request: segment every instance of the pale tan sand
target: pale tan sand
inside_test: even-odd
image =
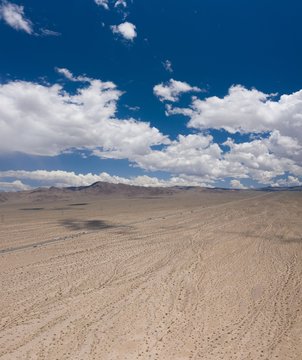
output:
[[[226,360],[261,359],[302,359],[302,193],[226,192],[217,193],[189,191],[173,195],[151,198],[99,197],[77,196],[54,202],[24,198],[0,204],[0,360],[70,359],[75,360],[93,359],[98,360],[131,359],[222,359]]]

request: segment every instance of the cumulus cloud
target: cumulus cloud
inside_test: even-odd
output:
[[[101,158],[120,159],[128,159],[132,164],[148,171],[163,171],[171,174],[168,184],[205,184],[213,186],[217,180],[222,180],[228,177],[238,181],[249,178],[261,184],[281,186],[283,179],[287,177],[287,183],[301,181],[302,173],[302,147],[299,131],[299,92],[294,94],[295,101],[287,94],[287,100],[262,99],[261,104],[256,101],[254,106],[266,106],[266,102],[271,102],[271,108],[275,109],[270,121],[270,129],[244,118],[248,108],[253,108],[243,102],[240,120],[242,125],[223,121],[218,117],[214,117],[216,104],[211,111],[207,110],[207,116],[213,120],[213,125],[207,122],[198,134],[180,135],[173,141],[148,123],[129,118],[120,120],[116,115],[117,103],[122,95],[113,82],[105,82],[85,76],[75,76],[67,68],[58,68],[57,72],[74,83],[76,89],[71,94],[59,84],[48,85],[22,81],[14,81],[0,85],[0,153],[21,152],[34,155],[54,156],[75,149],[84,149]],[[212,128],[226,128],[231,125],[230,134],[237,129],[248,134],[251,130],[262,129],[260,134],[245,141],[236,141],[230,137],[224,144],[218,144],[213,137],[204,130]],[[84,178],[76,174],[76,180],[68,182],[72,185],[87,184],[97,181],[135,181],[131,179],[114,179],[104,180],[104,172],[102,177],[86,174]],[[168,103],[167,112],[181,111],[192,120],[195,116],[193,107],[181,109],[174,108]],[[147,178],[136,178],[136,184],[152,184],[166,184],[161,180]],[[284,119],[285,109],[282,104],[283,122],[275,119],[280,115],[279,107],[281,102],[286,103],[288,119]],[[64,184],[63,175],[61,179],[51,180],[57,184]],[[180,93],[171,92],[170,96],[174,99]],[[258,91],[244,89],[244,94]],[[219,110],[222,117],[225,113]],[[55,175],[47,173],[47,177]],[[74,175],[68,173],[69,178]],[[226,115],[226,119],[232,119]],[[41,181],[42,172],[39,177]]]
[[[29,19],[27,19],[24,12],[24,8],[23,6],[8,2],[9,1],[3,1],[3,2],[0,6],[0,19],[2,19],[5,23],[13,28],[13,29],[23,31],[29,34],[33,34],[33,30],[32,23]]]
[[[276,133],[275,132],[268,138],[259,139],[241,143],[236,143],[230,139],[223,144],[229,147],[229,151],[223,151],[219,144],[215,143],[212,135],[198,134],[192,134],[185,136],[179,135],[177,140],[175,140],[160,150],[153,150],[141,156],[135,156],[133,159],[138,166],[147,170],[152,171],[160,170],[169,172],[176,175],[181,174],[198,177],[205,183],[221,180],[227,177],[231,177],[239,179],[250,178],[262,184],[271,184],[276,177],[283,176],[287,173],[297,176],[302,176],[302,167],[296,160],[292,158],[292,154],[288,152],[292,145],[286,148],[278,148],[279,153],[274,150]]]
[[[270,184],[275,177],[284,175],[286,171],[298,176],[302,176],[302,167],[282,150],[279,154],[271,150],[275,147],[274,138],[275,134],[273,133],[269,138],[263,139],[259,139],[248,142],[240,143],[236,144],[233,140],[229,140],[224,144],[230,146],[230,151],[224,154],[224,159],[230,163],[234,164],[236,163],[242,166],[244,177],[249,177],[263,184]]]
[[[277,98],[275,94],[266,94],[255,89],[250,90],[238,85],[230,88],[228,94],[222,98],[212,96],[203,100],[193,97],[191,106],[187,108],[173,107],[170,103],[166,107],[166,115],[181,114],[190,118],[188,127],[203,131],[211,129],[223,129],[230,133],[250,134],[252,140],[238,143],[230,139],[224,143],[230,150],[223,153],[215,167],[225,173],[225,176],[243,178],[248,177],[263,184],[272,184],[274,178],[290,173],[294,177],[301,176],[302,156],[302,90],[289,95],[283,95]],[[252,138],[254,133],[259,134],[258,139]]]
[[[58,170],[49,171],[43,170],[28,171],[22,170],[10,170],[8,171],[0,171],[0,178],[16,178],[26,180],[32,180],[37,181],[46,186],[86,186],[98,181],[102,181],[114,183],[125,182],[126,179],[116,176],[111,176],[105,172],[98,174],[94,174],[90,173],[86,174],[77,174],[73,172],[70,172]]]
[[[99,181],[118,184],[118,183],[130,185],[153,187],[185,186],[205,186],[206,184],[202,183],[200,179],[183,175],[176,177],[172,177],[167,180],[160,179],[156,177],[152,177],[145,175],[130,178],[126,178],[117,176],[113,176],[105,172],[98,174],[94,174],[90,173],[86,174],[75,174],[77,173],[58,170],[51,171],[41,170],[30,171],[20,170],[10,170],[8,171],[0,171],[0,179],[11,178],[15,178],[25,180],[33,180],[39,183],[40,186],[55,186],[59,187],[78,186],[87,186]],[[11,182],[0,182],[0,189],[7,191],[27,190],[31,188],[30,186],[23,184],[19,179]]]
[[[247,187],[242,184],[239,180],[235,179],[234,179],[230,181],[230,184],[231,188],[236,189],[247,189]]]
[[[274,187],[278,187],[283,186],[287,187],[296,186],[302,186],[302,181],[297,177],[292,176],[288,176],[287,178],[280,179],[276,181],[276,182],[271,185]]]
[[[168,101],[175,102],[179,100],[180,96],[181,95],[185,93],[192,92],[200,92],[201,90],[200,88],[193,86],[192,86],[185,82],[179,81],[172,79],[171,79],[166,83],[162,83],[155,85],[153,89],[154,95],[158,97],[160,101]]]
[[[184,109],[170,109],[170,114],[175,114],[180,113],[190,117],[188,127],[199,129],[207,129],[211,128],[218,129],[224,129],[231,133],[239,132],[242,133],[258,133],[277,130],[283,135],[302,141],[302,90],[296,92],[289,95],[282,95],[278,100],[275,94],[267,94],[255,89],[250,90],[240,85],[230,87],[228,94],[225,97],[221,98],[215,96],[209,97],[204,100],[194,98],[190,108]]]
[[[50,171],[42,170],[27,171],[23,170],[10,170],[6,171],[0,171],[0,180],[11,179],[18,179],[11,181],[0,181],[0,191],[14,191],[29,190],[33,188],[22,181],[33,181],[40,186],[46,187],[53,186],[59,187],[78,186],[88,186],[95,182],[99,181],[117,184],[123,184],[150,187],[194,186],[198,186],[212,188],[215,186],[215,181],[195,175],[180,174],[177,176],[172,176],[165,180],[145,175],[127,178],[118,176],[111,175],[105,172],[97,174],[90,173],[84,174],[77,174],[73,172],[58,170],[54,170]],[[280,179],[270,185],[275,187],[284,186],[301,186],[302,182],[300,178],[289,175],[288,177]],[[230,180],[230,187],[234,189],[248,189],[237,179]]]
[[[107,152],[116,158],[126,158],[136,154],[142,155],[150,151],[151,146],[169,142],[168,138],[147,123],[131,119],[121,120],[116,117],[116,104],[122,94],[112,82],[105,82],[85,77],[75,77],[66,69],[58,70],[72,81],[86,80],[87,84],[80,86],[74,94],[67,93],[60,84],[48,85],[43,85],[31,82],[21,81],[14,81],[0,85],[0,149],[1,153],[10,152],[21,152],[36,155],[57,155],[71,148],[86,148],[92,151],[97,149],[105,157]]]
[[[269,138],[264,141],[267,145],[270,152],[280,157],[287,157],[296,161],[301,164],[302,162],[302,146],[297,139],[298,138],[293,138],[289,136],[285,136],[281,134],[279,130],[273,130],[270,134]]]
[[[160,150],[154,150],[143,156],[137,156],[135,160],[140,167],[152,171],[159,170],[171,172],[175,174],[186,174],[192,176],[199,176],[202,178],[210,178],[214,176],[219,176],[221,170],[220,161],[222,152],[219,146],[213,142],[212,135],[192,134],[187,136],[179,135],[177,140],[174,140],[171,144]]]
[[[31,188],[32,187],[23,183],[19,180],[15,180],[10,182],[0,181],[0,191],[17,191],[30,190]]]
[[[173,69],[172,62],[169,60],[167,60],[162,63],[162,64],[166,71],[170,72],[168,73],[173,73]]]
[[[112,25],[111,28],[112,32],[121,36],[125,39],[129,41],[133,41],[136,36],[137,38],[136,26],[133,24],[129,22],[125,22],[118,25]]]

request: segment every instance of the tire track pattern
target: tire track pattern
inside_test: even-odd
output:
[[[136,221],[128,221],[126,226],[82,233],[71,233],[69,238],[35,248],[20,249],[2,254],[0,286],[0,360],[107,359],[113,360],[138,359],[205,359],[210,360],[299,359],[302,349],[299,334],[302,325],[301,308],[302,251],[301,242],[302,225],[299,219],[302,212],[302,203],[300,194],[275,193],[203,208],[190,208],[180,211],[167,210],[158,216],[138,213]]]

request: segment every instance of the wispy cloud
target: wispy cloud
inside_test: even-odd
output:
[[[109,10],[109,5],[108,0],[94,0],[97,5],[100,6],[101,6],[107,10]]]
[[[23,6],[8,2],[9,1],[3,1],[3,2],[0,6],[0,18],[8,25],[14,29],[19,31],[23,31],[29,34],[33,34],[33,27],[32,23],[25,15]]]
[[[172,62],[169,60],[164,60],[166,61],[162,62],[162,64],[166,71],[170,72],[168,73],[173,73],[173,69]]]
[[[109,10],[110,7],[110,3],[112,3],[112,6],[115,8],[121,7],[126,8],[127,6],[127,2],[124,0],[110,0],[112,1],[106,0],[94,0],[95,3],[99,6],[101,6],[107,10]]]
[[[74,76],[69,69],[65,68],[60,68],[56,67],[55,70],[60,74],[64,76],[67,80],[75,82],[92,82],[93,80],[93,79],[86,76],[81,75],[79,76]]]
[[[196,86],[192,86],[185,82],[179,81],[172,79],[171,79],[166,83],[162,83],[154,86],[153,91],[155,96],[156,95],[160,100],[161,101],[168,101],[175,102],[179,100],[180,95],[190,92],[199,92],[202,90]]]
[[[60,36],[61,34],[59,32],[45,28],[41,28],[35,31],[34,30],[34,25],[31,20],[26,17],[25,14],[24,7],[4,0],[0,6],[0,18],[8,25],[14,29],[19,31],[23,31],[30,35],[46,37],[51,36]]]
[[[127,2],[124,0],[117,0],[114,5],[114,7],[122,6],[122,7],[126,8],[127,6]]]
[[[47,29],[41,29],[40,32],[41,30],[41,35],[44,36],[59,36],[62,34],[59,32]]]

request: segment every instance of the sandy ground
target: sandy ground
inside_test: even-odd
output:
[[[302,193],[266,193],[258,192],[186,193],[171,196],[150,198],[82,198],[78,201],[26,203],[0,203],[0,360],[107,359],[174,359],[239,359],[282,359],[302,359]]]

